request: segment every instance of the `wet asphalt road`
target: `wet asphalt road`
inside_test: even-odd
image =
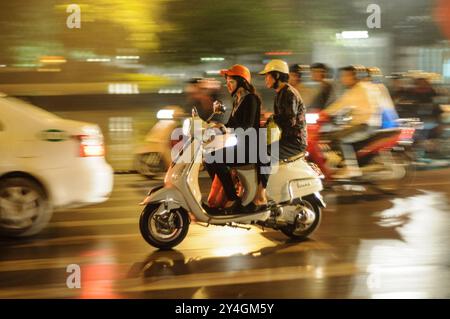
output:
[[[99,205],[56,212],[48,228],[35,238],[18,240],[0,240],[0,298],[450,298],[450,203],[450,169],[418,172],[412,184],[399,195],[383,195],[372,192],[360,194],[342,194],[324,193],[327,205],[320,228],[306,242],[292,242],[279,232],[255,228],[251,231],[213,226],[206,228],[192,223],[188,236],[175,250],[166,252],[158,251],[147,244],[139,234],[138,219],[141,208],[137,204],[143,197],[148,187],[161,182],[149,181],[137,175],[115,175],[115,190],[110,200]],[[67,267],[71,264],[78,264],[81,270],[81,289],[70,289],[66,287]]]

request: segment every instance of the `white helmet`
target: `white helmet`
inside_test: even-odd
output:
[[[261,75],[265,75],[265,74],[270,72],[275,71],[286,74],[289,74],[289,67],[287,63],[285,61],[277,59],[276,59],[269,61],[265,66],[264,70],[259,73]]]

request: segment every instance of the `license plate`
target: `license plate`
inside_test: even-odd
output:
[[[316,172],[319,177],[323,177],[324,175],[320,168],[315,164],[313,163],[308,163],[311,168]]]

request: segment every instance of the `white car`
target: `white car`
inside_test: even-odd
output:
[[[98,125],[64,119],[20,100],[0,95],[0,236],[28,236],[36,234],[48,224],[55,208],[84,205],[104,202],[109,198],[113,185],[113,170],[104,157],[104,149],[103,136]]]

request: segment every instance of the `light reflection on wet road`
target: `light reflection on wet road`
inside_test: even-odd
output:
[[[34,239],[0,241],[0,298],[56,297],[69,298],[319,298],[450,298],[450,251],[448,247],[450,219],[449,197],[450,193],[450,169],[419,172],[412,186],[400,196],[373,194],[336,196],[328,192],[325,197],[328,204],[321,226],[308,242],[290,242],[283,234],[273,231],[263,231],[255,228],[250,231],[212,226],[208,228],[193,224],[185,241],[173,251],[165,252],[155,250],[141,239],[138,229],[138,219],[141,208],[136,205],[145,193],[147,187],[158,182],[148,181],[136,175],[116,175],[116,184],[112,199],[100,205],[57,212],[48,228]],[[67,289],[66,284],[66,267],[70,264],[80,264],[82,275],[82,289]]]

